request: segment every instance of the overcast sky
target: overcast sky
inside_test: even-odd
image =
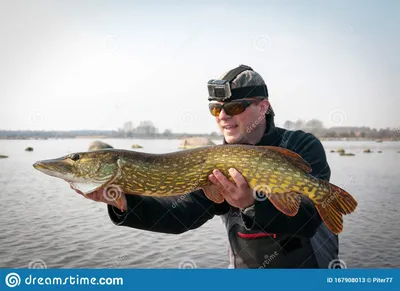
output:
[[[328,127],[338,125],[349,126],[400,127],[400,80],[399,1],[249,1],[193,1],[192,5],[184,1],[45,1],[1,1],[0,9],[0,129],[64,130],[83,129],[116,129],[129,120],[136,127],[141,120],[152,120],[161,131],[168,128],[176,132],[209,132],[217,130],[214,119],[208,112],[206,82],[241,64],[249,65],[263,76],[267,83],[278,126],[289,120],[318,118]]]

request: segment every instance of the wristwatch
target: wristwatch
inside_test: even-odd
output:
[[[252,218],[255,216],[255,204],[252,205],[247,207],[243,209],[241,209],[241,212],[245,215]]]

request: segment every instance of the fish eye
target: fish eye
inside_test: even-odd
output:
[[[73,154],[70,158],[72,159],[70,160],[76,161],[80,159],[80,158],[79,154]]]

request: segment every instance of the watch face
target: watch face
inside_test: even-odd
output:
[[[255,211],[252,209],[248,211],[246,215],[250,216],[254,216],[255,215]]]
[[[255,214],[254,205],[253,205],[249,207],[247,207],[247,208],[243,210],[243,213],[248,216],[254,216]]]

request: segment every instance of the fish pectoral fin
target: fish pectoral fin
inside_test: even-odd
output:
[[[123,201],[122,197],[117,198],[119,199],[115,199],[116,203],[118,206],[121,212],[123,212]]]
[[[308,163],[308,162],[303,159],[300,155],[290,150],[283,148],[271,146],[260,146],[260,148],[266,149],[282,153],[282,154],[295,164],[298,167],[304,170],[308,173],[309,173],[313,170],[312,169]]]
[[[223,201],[224,203],[224,198],[222,194],[221,194],[224,190],[221,188],[213,184],[205,184],[207,185],[203,186],[203,190],[207,198],[214,202],[218,204],[221,204]]]
[[[278,192],[280,193],[272,193],[268,195],[268,197],[272,204],[280,211],[285,214],[289,216],[295,216],[298,212],[300,206],[301,200],[301,198],[299,194],[295,192],[284,192],[282,193]]]
[[[92,193],[94,191],[103,186],[103,183],[84,182],[69,182],[69,183],[74,189],[78,190],[84,194]]]

